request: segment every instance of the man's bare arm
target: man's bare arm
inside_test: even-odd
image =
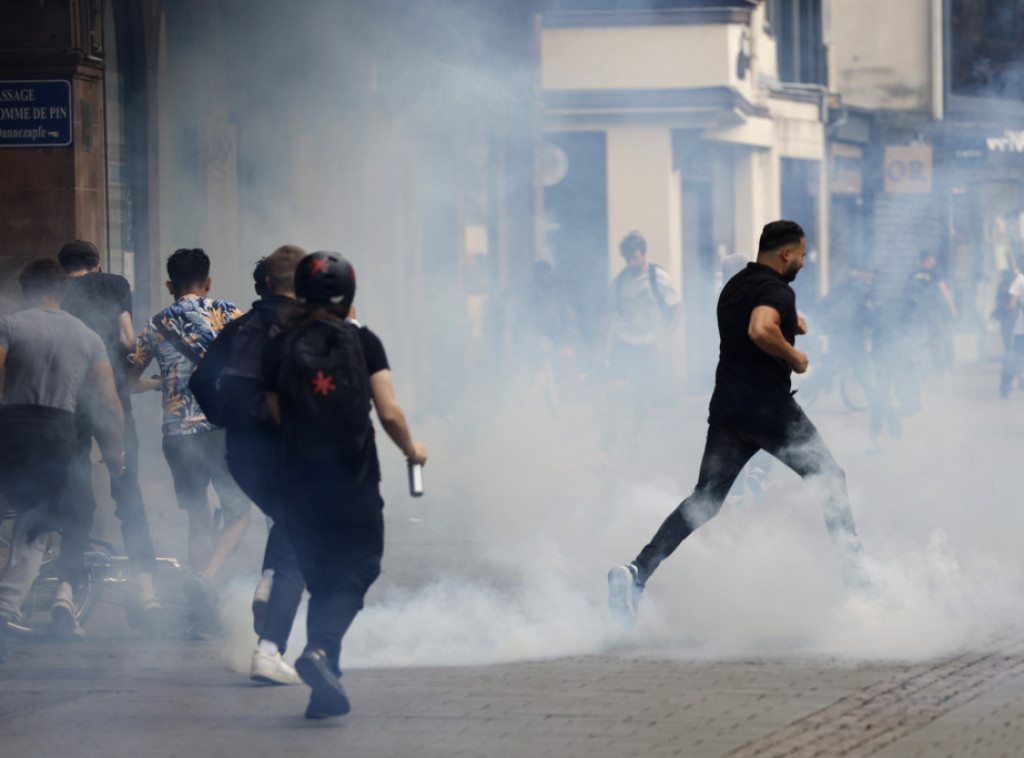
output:
[[[957,312],[953,296],[951,291],[945,281],[940,280],[938,284],[941,293],[952,315],[956,318]]]
[[[807,356],[788,343],[782,333],[780,315],[773,307],[761,305],[755,308],[752,312],[748,327],[748,335],[758,348],[772,356],[780,358],[788,363],[796,373],[803,373],[807,370],[808,362]]]
[[[136,339],[132,321],[131,314],[127,311],[123,311],[118,318],[118,322],[119,342],[126,352],[130,352],[134,350],[136,346]]]
[[[425,447],[420,443],[413,440],[403,412],[395,396],[389,370],[385,369],[374,373],[370,378],[370,388],[377,414],[387,434],[409,460],[415,463],[424,464],[427,458]]]
[[[117,395],[112,368],[108,361],[96,361],[90,366],[88,379],[92,397],[91,410],[105,464],[113,477],[123,475],[125,463],[124,440],[124,420],[122,407]]]

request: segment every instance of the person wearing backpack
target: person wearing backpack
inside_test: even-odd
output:
[[[229,473],[225,459],[225,432],[206,417],[188,386],[192,374],[223,327],[243,314],[233,303],[208,298],[210,261],[203,249],[179,249],[167,259],[168,289],[174,298],[173,304],[154,315],[137,339],[136,350],[129,356],[130,374],[135,381],[154,358],[160,370],[158,385],[163,398],[162,449],[171,474],[178,505],[188,513],[188,560],[193,573],[184,586],[189,602],[193,636],[200,637],[222,633],[214,579],[241,542],[251,520],[251,504]],[[215,516],[206,494],[211,482],[219,497],[222,528],[215,529]]]
[[[246,314],[224,327],[193,374],[188,385],[208,418],[226,429],[227,467],[242,490],[271,521],[260,579],[253,601],[254,628],[259,640],[253,653],[250,676],[254,681],[284,685],[301,683],[296,671],[283,657],[305,585],[282,516],[288,502],[277,481],[278,428],[267,407],[263,376],[263,353],[268,341],[280,331],[285,315],[295,306],[295,269],[306,252],[297,246],[284,245],[262,260],[253,274],[260,297]]]
[[[305,717],[317,719],[346,714],[351,707],[340,680],[340,641],[363,605],[365,594],[380,573],[384,531],[379,463],[370,413],[371,402],[386,433],[412,464],[426,463],[426,448],[412,438],[402,409],[395,397],[387,357],[379,337],[350,318],[356,285],[354,268],[338,253],[316,252],[300,260],[295,277],[295,292],[300,304],[286,323],[284,332],[273,339],[265,352],[264,373],[268,404],[281,429],[280,483],[289,500],[283,517],[310,595],[307,619],[307,644],[294,667],[312,691]]]
[[[630,436],[635,440],[639,437],[659,375],[661,356],[668,341],[680,301],[666,271],[646,259],[647,243],[638,231],[632,231],[620,242],[620,252],[626,264],[613,281],[611,300],[613,305],[604,346],[604,360],[611,378],[612,406],[619,404],[624,387],[631,389],[633,410]],[[615,437],[613,427],[608,436]]]

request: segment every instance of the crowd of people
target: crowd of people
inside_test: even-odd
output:
[[[125,278],[101,272],[99,251],[90,242],[76,241],[24,268],[19,279],[24,299],[16,312],[0,317],[0,492],[13,519],[10,556],[0,571],[0,661],[40,567],[49,535],[61,533],[57,589],[51,610],[53,630],[64,640],[83,639],[75,604],[96,509],[91,458],[95,440],[103,456],[131,570],[130,607],[147,637],[165,636],[169,620],[154,587],[155,549],[139,479],[139,448],[130,395],[159,390],[162,401],[162,449],[178,504],[187,515],[189,637],[203,639],[224,632],[217,587],[224,568],[248,531],[254,503],[271,525],[251,609],[256,640],[250,678],[270,684],[307,684],[312,690],[305,716],[314,720],[344,714],[350,706],[340,678],[341,642],[380,572],[384,530],[381,472],[371,414],[412,465],[426,463],[426,448],[413,438],[392,384],[387,353],[379,337],[355,319],[355,269],[342,255],[284,245],[259,262],[252,274],[258,299],[248,312],[211,296],[210,259],[202,249],[178,249],[165,261],[172,304],[153,315],[137,335],[132,320],[132,294]],[[633,561],[613,567],[608,574],[610,611],[626,627],[635,622],[642,592],[659,566],[690,534],[717,514],[744,467],[757,455],[764,471],[774,456],[817,487],[845,580],[858,587],[867,580],[843,471],[795,397],[791,375],[805,373],[812,362],[795,341],[808,330],[791,285],[805,262],[806,238],[798,223],[776,220],[763,228],[755,261],[737,254],[725,258],[717,311],[720,346],[705,447],[695,489],[671,512]],[[925,251],[895,304],[883,309],[874,300],[875,271],[856,270],[814,309],[834,355],[841,355],[868,389],[873,440],[883,431],[899,436],[899,416],[917,411],[920,401],[907,340],[922,348],[935,372],[945,372],[953,361],[949,327],[957,308],[930,251]],[[666,271],[648,261],[646,240],[632,231],[619,244],[624,266],[611,283],[608,314],[598,351],[614,404],[631,409],[627,430],[609,429],[609,439],[638,442],[679,318],[680,300]],[[534,372],[532,392],[557,410],[556,355],[575,318],[560,298],[553,267],[541,261],[515,314],[524,356]],[[1024,274],[1016,271],[999,286],[1007,310],[1004,394],[1024,368]],[[306,645],[293,666],[283,658],[304,590],[309,592]],[[212,485],[220,507],[213,508],[207,493]],[[157,374],[144,376],[155,360]]]
[[[52,609],[53,630],[67,641],[83,638],[74,603],[96,507],[92,489],[91,452],[94,438],[102,451],[132,573],[132,601],[146,635],[157,638],[167,633],[167,617],[154,589],[155,551],[138,477],[138,447],[130,394],[158,389],[163,399],[162,446],[179,506],[188,514],[189,636],[200,638],[221,633],[223,621],[216,588],[217,578],[247,531],[253,502],[271,521],[261,577],[254,596],[253,621],[258,640],[252,659],[251,678],[271,684],[306,683],[312,690],[305,717],[318,719],[345,714],[351,708],[340,678],[341,641],[379,572],[384,545],[380,469],[370,411],[375,410],[384,430],[412,464],[426,463],[426,450],[412,435],[394,392],[385,346],[373,332],[355,320],[356,271],[340,254],[283,246],[261,261],[253,275],[260,298],[247,314],[228,301],[210,298],[210,260],[202,249],[179,249],[167,259],[168,289],[174,301],[134,334],[130,288],[125,278],[101,272],[99,251],[88,241],[65,244],[56,258],[33,260],[19,275],[23,300],[18,310],[0,318],[0,368],[4,376],[0,414],[0,492],[13,518],[10,554],[0,573],[0,661],[6,658],[11,630],[21,622],[22,606],[41,568],[49,536],[60,532],[59,583]],[[304,588],[309,594],[306,646],[292,668],[283,656]],[[207,493],[212,484],[220,506],[212,509]],[[153,360],[160,370],[156,376],[142,377]]]

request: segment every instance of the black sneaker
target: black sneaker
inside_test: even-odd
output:
[[[347,714],[350,710],[350,704],[339,677],[331,668],[324,656],[319,651],[306,649],[295,663],[295,669],[304,683],[313,689],[305,714],[306,719],[321,719]]]
[[[630,628],[635,625],[638,611],[638,606],[642,596],[643,584],[640,580],[636,564],[630,564],[613,567],[608,573],[609,595],[609,610],[612,617],[623,627]]]

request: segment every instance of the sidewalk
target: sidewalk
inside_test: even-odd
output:
[[[889,756],[1019,756],[1024,740],[1024,661],[1018,639],[1009,651],[958,657],[914,666],[870,665],[843,668],[813,661],[783,663],[772,661],[698,663],[609,655],[480,667],[350,670],[345,679],[354,708],[349,717],[314,724],[301,718],[308,692],[304,687],[270,688],[255,685],[222,667],[216,643],[145,645],[136,640],[106,640],[75,647],[37,645],[0,670],[0,747],[4,755],[129,756],[391,756],[426,757],[481,756],[591,758],[602,756]]]
[[[731,505],[668,562],[648,589],[640,625],[627,635],[607,631],[603,623],[603,569],[656,526],[665,509],[692,484],[704,423],[702,406],[666,415],[656,421],[678,446],[654,450],[644,467],[667,478],[661,483],[635,482],[608,494],[572,496],[574,481],[558,481],[570,495],[538,504],[496,485],[487,471],[483,489],[448,490],[443,468],[428,469],[428,496],[415,501],[389,496],[386,569],[348,639],[342,663],[353,712],[327,724],[302,719],[308,691],[300,687],[267,688],[252,684],[245,673],[251,640],[244,585],[233,623],[242,636],[207,643],[171,639],[149,644],[125,628],[117,607],[106,606],[87,624],[88,640],[79,645],[13,643],[9,662],[0,666],[0,756],[339,756],[569,758],[668,756],[699,758],[798,756],[979,757],[1024,756],[1024,624],[1022,620],[1019,485],[1024,419],[1024,393],[998,398],[998,364],[971,364],[927,388],[924,412],[907,420],[901,440],[885,440],[882,455],[867,454],[866,417],[825,402],[810,413],[846,470],[862,537],[889,585],[879,602],[856,613],[834,602],[828,546],[816,506],[795,475],[773,469],[764,501]],[[469,459],[450,475],[462,484],[480,475]],[[302,647],[302,629],[296,628],[288,658]]]

